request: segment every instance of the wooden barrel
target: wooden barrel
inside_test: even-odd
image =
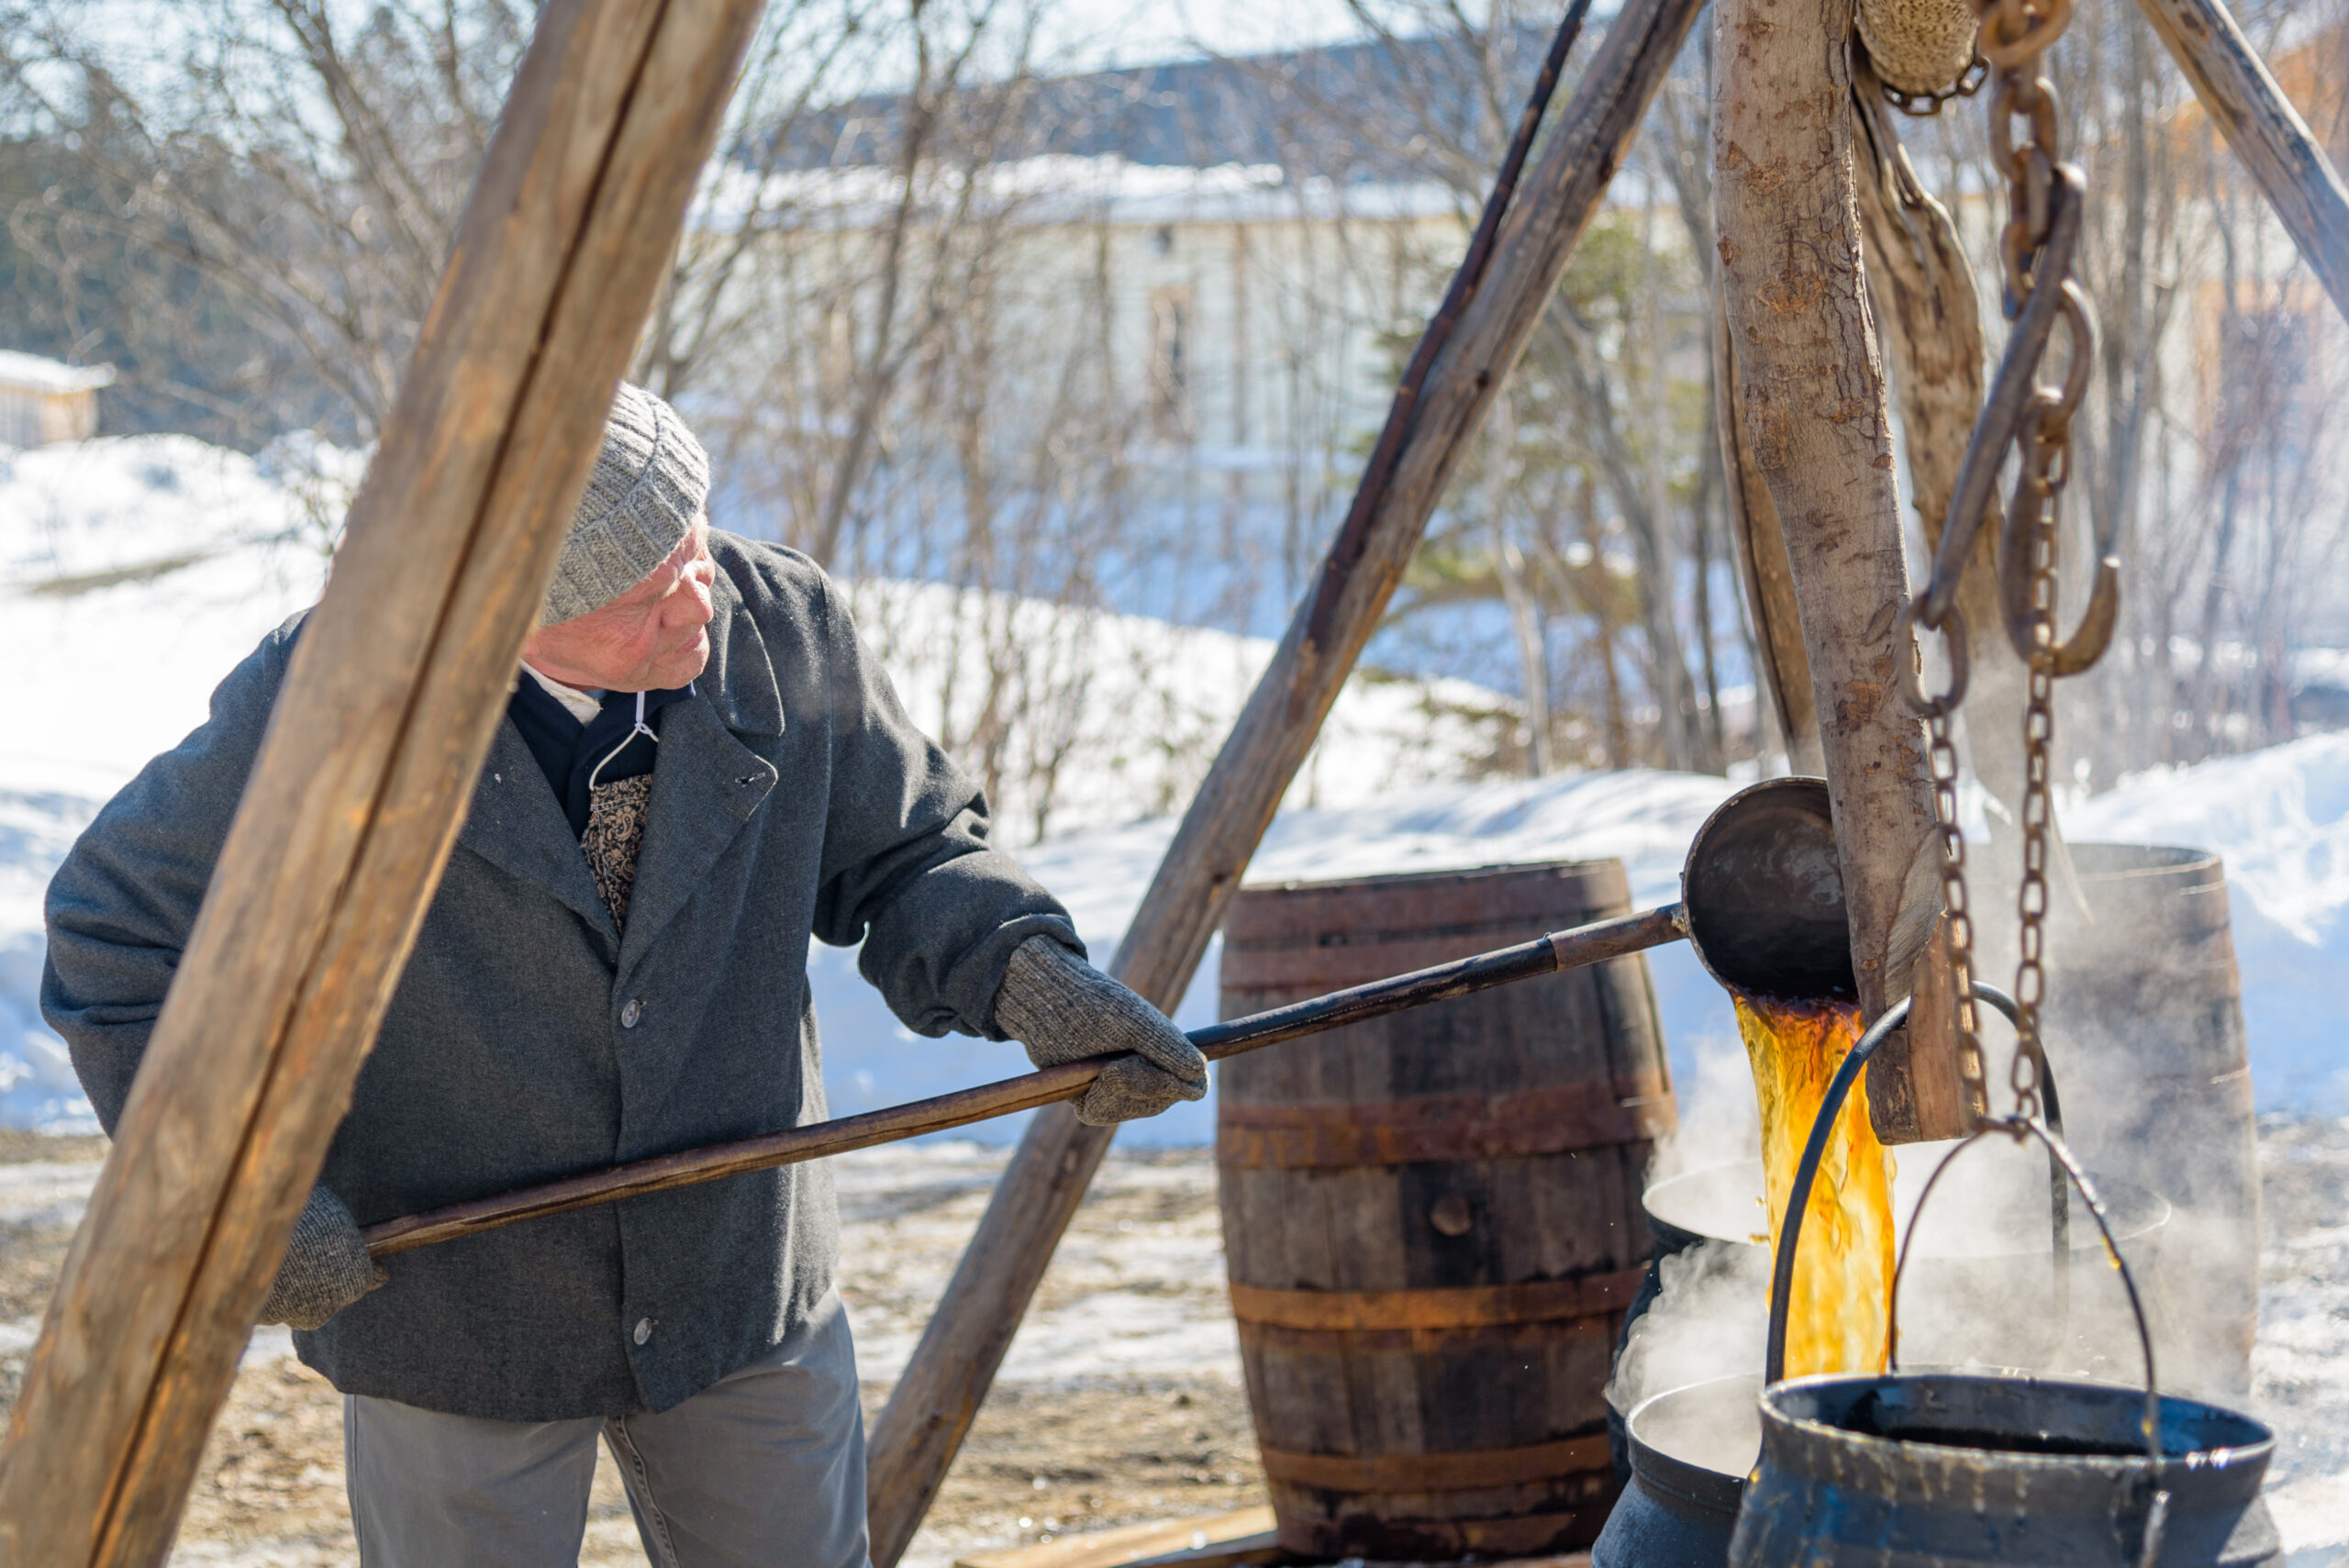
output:
[[[2246,1393],[2258,1293],[2259,1192],[2252,1086],[2223,869],[2218,855],[2194,849],[2088,843],[2070,845],[2088,917],[2057,896],[2047,939],[2052,961],[2043,1029],[2071,1140],[2090,1168],[2127,1178],[2167,1197],[2176,1209],[2154,1264],[2159,1362],[2165,1384],[2215,1396]]]
[[[1652,1143],[1675,1118],[1664,1044],[1643,958],[1635,956],[1374,1020],[1231,1060],[1219,1068],[1218,1154],[1228,1269],[1251,1403],[1283,1546],[1308,1556],[1403,1559],[1528,1553],[1586,1546],[1602,1526],[1615,1494],[1602,1394],[1621,1316],[1640,1286],[1652,1245],[1639,1202]],[[1248,888],[1239,895],[1224,929],[1221,1009],[1233,1017],[1629,912],[1622,866],[1607,861]]]

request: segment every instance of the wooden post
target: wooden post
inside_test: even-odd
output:
[[[1910,962],[1923,949],[1937,900],[1936,854],[1922,728],[1897,694],[1896,662],[1911,655],[1894,623],[1909,593],[1901,541],[1885,377],[1862,272],[1847,46],[1853,21],[1852,0],[1720,0],[1713,148],[1720,271],[1745,430],[1787,540],[1842,866],[1862,1009],[1871,1018],[1908,991]],[[1886,1142],[1915,1141],[1920,1135],[1905,1040],[1888,1041],[1867,1073],[1872,1119]]]
[[[1500,231],[1486,278],[1431,372],[1382,500],[1359,528],[1345,528],[1182,823],[1110,969],[1163,1009],[1178,1004],[1255,848],[1411,558],[1446,483],[1520,354],[1698,8],[1698,0],[1627,0]],[[1110,1130],[1084,1127],[1064,1106],[1038,1112],[891,1398],[874,1423],[867,1459],[873,1561],[893,1568],[936,1495],[1063,1231],[1110,1142]]]
[[[1771,705],[1786,746],[1790,771],[1798,775],[1823,775],[1824,761],[1786,539],[1745,428],[1742,403],[1738,392],[1736,357],[1717,282],[1715,298],[1716,437],[1721,446],[1728,512],[1748,610],[1753,626],[1757,680]]]
[[[165,1559],[212,1420],[434,891],[598,440],[602,419],[674,241],[758,9],[756,0],[550,0],[509,97],[325,595],[305,628],[254,771],[28,1366],[0,1467],[0,1563],[149,1565]]]
[[[2204,107],[2262,190],[2344,319],[2349,319],[2349,190],[2221,0],[2139,0],[2140,9],[2180,65]]]
[[[1984,396],[1986,351],[1976,285],[1949,212],[1923,188],[1894,132],[1888,104],[1862,60],[1854,101],[1863,134],[1856,146],[1858,206],[1874,314],[1899,396],[1912,494],[1929,555],[1937,550],[1960,466]],[[2002,632],[1994,526],[1982,529],[1960,583],[1957,606],[1971,632],[1965,733],[1976,775],[1987,790],[2019,817],[2023,785],[2022,725],[2025,671]]]

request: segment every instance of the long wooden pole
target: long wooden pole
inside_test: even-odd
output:
[[[1854,26],[1851,0],[1720,0],[1712,133],[1720,272],[1744,430],[1785,535],[1819,723],[1864,1014],[1873,1018],[1904,995],[1938,899],[1932,800],[1922,728],[1896,690],[1897,662],[1910,655],[1895,622],[1909,594],[1898,517],[1886,376],[1864,282],[1855,190],[1847,40]],[[1887,1043],[1867,1075],[1872,1119],[1887,1143],[1925,1137],[1910,1084],[1906,1039]]]
[[[1792,773],[1817,776],[1824,773],[1824,762],[1787,541],[1746,428],[1737,372],[1737,358],[1716,281],[1713,349],[1717,388],[1715,437],[1720,444],[1731,532],[1753,632],[1757,679],[1773,708]]]
[[[754,0],[549,0],[502,117],[325,595],[305,627],[255,768],[26,1373],[0,1466],[0,1563],[149,1565],[165,1560],[210,1424],[435,888],[598,439],[602,419],[676,237],[759,6]]]
[[[2349,320],[2349,190],[2221,0],[2139,0],[2139,7],[2180,65],[2199,98],[2261,189],[2344,318]]]
[[[382,1258],[518,1222],[918,1137],[1080,1097],[1117,1056],[1074,1062],[906,1104],[721,1145],[662,1155],[379,1223],[363,1230],[370,1256]],[[1209,1061],[1219,1061],[1307,1036],[1521,981],[1607,962],[1687,937],[1683,907],[1676,904],[1540,936],[1529,941],[1195,1029],[1188,1037]]]
[[[1431,370],[1376,506],[1348,524],[1190,808],[1112,964],[1112,972],[1163,1009],[1177,1005],[1259,841],[1414,552],[1445,484],[1523,350],[1698,9],[1700,0],[1627,0],[1496,239],[1487,274]],[[889,1401],[874,1424],[868,1457],[872,1560],[893,1568],[937,1493],[1057,1245],[1111,1139],[1108,1130],[1086,1128],[1063,1106],[1036,1116]]]

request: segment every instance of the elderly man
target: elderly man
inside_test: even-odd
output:
[[[838,1211],[826,1169],[800,1164],[538,1220],[370,1264],[358,1226],[616,1162],[774,1131],[827,1115],[805,962],[809,938],[861,946],[860,970],[913,1030],[1019,1039],[1038,1064],[1129,1051],[1077,1106],[1096,1124],[1151,1114],[1205,1093],[1206,1063],[1180,1032],[1136,995],[1088,966],[1064,909],[988,841],[981,793],[908,720],[825,573],[799,554],[708,530],[707,456],[666,403],[624,385],[453,854],[263,1314],[295,1327],[298,1353],[344,1394],[348,1483],[362,1563],[388,1568],[575,1563],[599,1433],[618,1462],[649,1558],[664,1568],[752,1563],[858,1568],[866,1561],[863,1438],[850,1329],[833,1285]],[[95,818],[51,884],[43,1001],[105,1125],[115,1126],[220,849],[303,620],[295,617],[226,677],[205,725],[148,767]]]

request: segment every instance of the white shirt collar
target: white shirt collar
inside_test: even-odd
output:
[[[520,666],[548,695],[553,697],[584,726],[596,717],[601,710],[601,693],[582,690],[556,681],[525,662]]]

